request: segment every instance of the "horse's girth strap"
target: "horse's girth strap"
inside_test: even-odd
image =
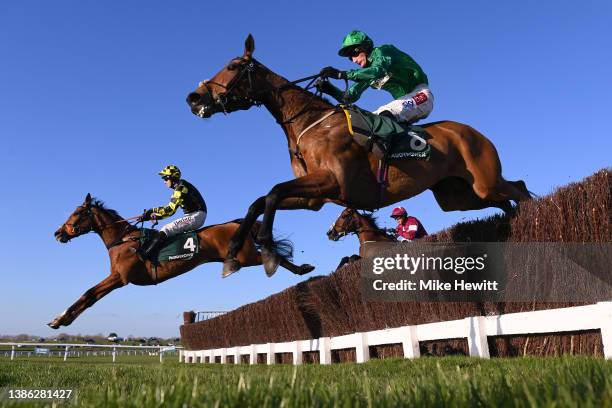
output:
[[[319,119],[314,122],[305,128],[298,136],[296,142],[296,149],[299,149],[299,143],[301,139],[301,138],[304,134],[315,126],[319,124],[326,119],[338,111],[334,109],[327,113]]]

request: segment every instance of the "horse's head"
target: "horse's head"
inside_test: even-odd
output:
[[[252,56],[254,49],[254,40],[250,33],[245,42],[245,48],[242,56],[234,58],[220,71],[213,78],[201,82],[198,88],[187,96],[187,102],[191,109],[192,113],[202,118],[207,118],[218,112],[228,113],[239,110],[245,110],[258,103],[254,86],[255,72],[259,64]]]
[[[340,215],[333,225],[332,223],[330,228],[327,232],[328,239],[333,241],[337,241],[341,238],[351,233],[357,233],[360,225],[359,219],[360,215],[355,209],[346,208]]]
[[[95,227],[94,222],[94,215],[92,211],[92,197],[88,193],[82,205],[78,206],[63,225],[55,232],[55,238],[60,242],[65,243],[74,238],[92,231]]]

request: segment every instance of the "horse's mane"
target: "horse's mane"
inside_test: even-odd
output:
[[[287,87],[288,88],[299,90],[312,96],[316,101],[324,103],[330,106],[328,108],[334,108],[338,104],[333,103],[326,97],[320,96],[295,84],[288,84]],[[288,79],[274,71],[273,71],[265,65],[260,62],[254,58],[252,59],[262,68],[266,70],[270,73],[287,81],[287,82],[291,82]]]
[[[374,216],[374,213],[360,213],[358,212],[359,215],[369,221],[376,229],[381,230],[381,228],[377,223],[377,217]]]

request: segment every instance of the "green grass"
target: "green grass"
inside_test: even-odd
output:
[[[114,365],[109,358],[90,358],[70,359],[66,362],[45,358],[19,359],[13,362],[0,358],[0,389],[15,388],[73,388],[77,395],[72,402],[86,407],[135,407],[264,406],[424,406],[428,407],[451,406],[549,406],[612,407],[612,362],[584,357],[497,359],[487,360],[461,357],[425,358],[414,360],[391,359],[361,364],[341,364],[329,366],[251,366],[179,364],[175,358],[160,365],[156,357],[123,356]],[[11,402],[4,399],[0,405],[22,407],[36,403]]]

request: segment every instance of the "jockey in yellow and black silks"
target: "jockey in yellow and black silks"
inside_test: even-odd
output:
[[[184,216],[173,221],[165,225],[161,228],[160,233],[151,240],[145,248],[140,248],[137,252],[141,259],[146,259],[158,249],[166,238],[185,232],[195,230],[201,227],[204,223],[207,213],[207,209],[206,204],[200,193],[192,184],[181,178],[181,171],[176,165],[167,165],[159,174],[162,178],[166,186],[174,190],[169,203],[165,206],[155,207],[148,210],[139,218],[144,221],[154,218],[161,219],[174,215],[179,207],[185,212]]]

